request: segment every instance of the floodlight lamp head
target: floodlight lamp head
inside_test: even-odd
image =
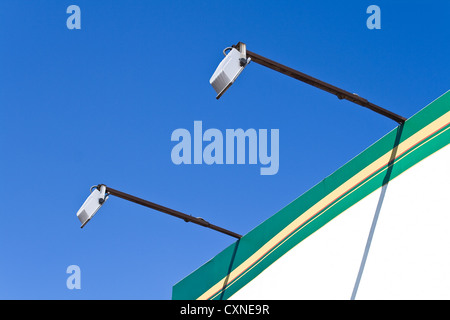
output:
[[[238,46],[230,47],[225,49],[224,52],[225,58],[221,61],[219,65],[210,79],[210,83],[213,87],[217,94],[216,99],[219,99],[225,92],[234,82],[240,74],[251,59],[246,57],[246,45],[242,43],[239,43]],[[225,52],[230,51],[227,53]]]
[[[92,218],[109,197],[106,193],[106,185],[101,185],[97,186],[91,188],[91,193],[77,212],[77,216],[81,223],[82,223],[81,228],[83,228]]]

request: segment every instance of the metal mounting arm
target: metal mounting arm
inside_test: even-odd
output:
[[[240,51],[241,51],[241,46],[245,51],[246,57],[250,58],[254,62],[284,74],[335,95],[340,99],[345,99],[359,105],[367,108],[391,119],[402,125],[407,119],[390,111],[378,106],[359,96],[312,77],[303,73],[266,58],[259,55],[246,49],[245,44],[240,42],[232,47]]]
[[[182,219],[187,222],[191,222],[220,232],[229,235],[238,239],[240,239],[242,236],[238,234],[220,227],[212,224],[199,217],[194,217],[172,209],[163,206],[131,195],[100,184],[96,187],[99,191],[102,187],[106,187],[106,194],[115,196],[138,204],[173,216]]]

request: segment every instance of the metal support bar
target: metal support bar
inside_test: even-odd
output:
[[[138,204],[182,219],[187,222],[191,222],[220,232],[239,239],[243,236],[212,224],[208,222],[201,218],[191,216],[183,213],[163,206],[131,195],[114,189],[106,186],[106,193]],[[98,189],[103,185],[98,185],[97,187]]]
[[[322,81],[298,71],[271,60],[261,56],[253,52],[246,50],[247,57],[250,57],[252,61],[269,68],[301,81],[335,95],[340,99],[345,99],[383,115],[401,124],[403,124],[407,119],[390,111],[378,106],[359,96]],[[235,48],[239,50],[241,42],[233,46]]]

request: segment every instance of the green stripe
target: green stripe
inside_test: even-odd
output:
[[[242,263],[300,215],[356,174],[383,155],[392,150],[399,128],[396,128],[352,160],[247,234],[240,240],[231,245],[187,277],[176,284],[173,288],[173,299],[195,299],[214,285]],[[383,185],[388,167],[384,165],[373,179],[367,178],[366,183],[362,182],[337,200],[322,210],[322,213],[294,233],[280,245],[275,248],[249,270],[229,285],[226,290],[216,295],[215,299],[227,299],[259,274],[272,263],[310,235],[344,211]],[[398,157],[390,170],[390,181],[403,172],[426,157],[448,144],[450,140],[450,129],[439,135],[444,128],[408,152]],[[423,128],[450,110],[450,90],[404,123],[398,145]]]

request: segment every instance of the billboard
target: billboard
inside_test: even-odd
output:
[[[450,280],[447,272],[450,268],[450,258],[445,254],[450,246],[450,179],[450,145],[450,91],[434,101],[404,123],[393,130],[332,174],[214,257],[173,287],[173,299],[429,299],[448,299]]]

